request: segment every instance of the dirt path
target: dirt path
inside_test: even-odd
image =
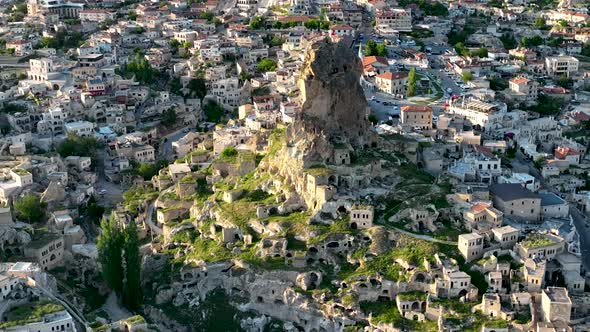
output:
[[[120,305],[117,298],[116,294],[113,292],[111,292],[102,308],[103,310],[107,312],[111,321],[116,321],[130,317],[132,314]]]

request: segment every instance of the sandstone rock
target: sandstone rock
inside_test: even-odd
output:
[[[172,299],[176,293],[175,289],[170,288],[166,288],[166,289],[159,290],[156,295],[155,300],[156,304],[163,304],[172,301]]]
[[[14,228],[6,226],[0,226],[0,249],[4,249],[4,244],[15,245],[24,245],[30,242],[31,238],[30,234],[24,231],[19,231]]]
[[[322,277],[321,273],[317,272],[305,272],[307,273],[302,273],[297,276],[297,285],[304,290],[310,290],[315,288],[321,283]]]

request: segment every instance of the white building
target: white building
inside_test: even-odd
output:
[[[516,183],[520,184],[524,187],[531,191],[535,192],[539,190],[540,186],[539,180],[538,182],[535,177],[527,173],[513,173],[511,177],[505,176],[500,176],[498,179],[498,183]]]
[[[355,32],[354,28],[348,25],[333,25],[335,26],[331,26],[329,30],[329,34],[332,36],[341,36],[339,37],[348,36],[354,36]]]
[[[10,327],[5,330],[7,332],[53,332],[57,331],[70,332],[74,332],[76,331],[73,319],[71,315],[67,311],[63,310],[44,315],[38,322],[33,322],[28,324]]]
[[[479,127],[487,131],[491,130],[500,125],[505,112],[497,105],[481,101],[474,98],[468,99],[463,98],[455,100],[451,103],[448,109],[449,113],[458,115],[470,121],[473,126]]]
[[[578,71],[579,64],[579,60],[571,56],[562,55],[558,56],[548,57],[545,60],[546,70],[550,76],[563,76],[569,77],[574,74]]]
[[[103,22],[104,21],[109,20],[113,20],[115,15],[115,13],[102,9],[84,9],[79,12],[79,17],[81,21]]]
[[[538,193],[541,198],[541,213],[544,218],[567,218],[569,215],[569,204],[563,199],[550,191],[545,193]]]
[[[412,31],[412,22],[411,13],[403,9],[392,9],[387,11],[382,11],[377,14],[375,20],[375,27],[377,31],[384,35],[394,35],[401,31]]]
[[[28,79],[41,82],[49,79],[49,73],[53,71],[53,61],[48,58],[43,58],[39,59],[33,59],[29,60],[30,69],[27,73]]]
[[[79,121],[75,122],[65,123],[65,130],[67,134],[74,134],[80,136],[87,137],[92,136],[94,135],[94,131],[95,123],[87,121]]]

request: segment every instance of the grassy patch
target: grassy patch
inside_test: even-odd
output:
[[[354,269],[344,270],[340,272],[340,279],[346,279],[350,277],[361,275],[381,275],[388,280],[397,281],[406,281],[409,275],[401,265],[395,262],[396,259],[401,259],[418,267],[422,266],[423,260],[425,258],[433,257],[435,253],[440,252],[438,244],[412,238],[406,235],[400,235],[397,247],[390,250],[380,255],[367,260],[363,261],[360,266]]]
[[[529,249],[533,249],[541,247],[548,246],[555,244],[556,242],[542,234],[536,233],[529,235],[526,239],[521,242],[521,245],[525,248]]]
[[[438,330],[436,322],[427,321],[421,322],[405,319],[399,312],[394,302],[366,302],[364,301],[360,303],[361,310],[367,315],[372,313],[371,323],[376,324],[380,322],[393,325],[395,327],[403,330],[414,331],[430,331],[434,332]]]
[[[45,315],[64,310],[63,306],[45,301],[36,301],[38,302],[27,303],[14,308],[7,312],[5,316],[6,322],[0,325],[0,329],[4,329],[10,327],[24,325],[36,322],[40,322]]]

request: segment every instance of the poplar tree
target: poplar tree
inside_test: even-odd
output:
[[[101,232],[97,240],[97,246],[99,258],[99,262],[101,266],[103,278],[111,289],[118,293],[122,291],[123,287],[122,252],[122,247],[124,239],[115,219],[112,215],[111,217],[103,219],[101,222]]]
[[[138,310],[141,304],[141,282],[140,278],[141,268],[141,262],[139,250],[139,242],[136,222],[132,221],[127,226],[124,232],[124,244],[123,251],[124,261],[125,281],[123,291],[123,304],[128,308],[132,310]]]

